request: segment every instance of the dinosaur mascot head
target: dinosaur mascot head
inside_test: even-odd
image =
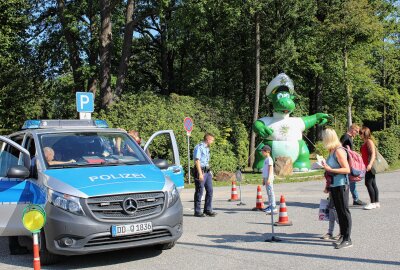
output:
[[[294,111],[295,107],[294,98],[294,87],[293,82],[285,73],[281,73],[272,80],[268,85],[266,90],[266,94],[272,102],[274,108],[274,112],[286,114],[289,114]]]

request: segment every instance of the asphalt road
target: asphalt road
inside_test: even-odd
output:
[[[184,207],[184,234],[173,249],[161,252],[151,248],[132,249],[93,255],[70,257],[55,266],[42,266],[42,269],[187,269],[328,269],[400,269],[400,214],[400,171],[377,175],[377,184],[380,191],[381,209],[367,211],[359,207],[351,207],[353,222],[352,238],[354,247],[335,251],[332,242],[318,239],[327,229],[329,223],[317,220],[319,200],[324,197],[322,181],[280,184],[274,186],[278,201],[281,194],[285,194],[289,218],[293,222],[293,226],[285,227],[275,227],[275,235],[284,240],[279,243],[268,243],[263,241],[271,236],[271,228],[270,217],[261,212],[250,210],[255,206],[256,186],[246,186],[242,187],[244,206],[237,206],[235,202],[228,202],[230,195],[230,187],[214,188],[214,210],[219,213],[216,217],[199,218],[193,217],[193,189],[182,190],[181,196]],[[2,239],[0,243],[0,269],[32,269],[32,255],[9,256],[7,242]],[[363,183],[358,185],[361,200],[368,201],[368,195]],[[337,224],[334,232],[338,232]]]

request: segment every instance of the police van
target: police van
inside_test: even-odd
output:
[[[47,213],[47,221],[40,235],[40,254],[43,265],[57,262],[61,255],[76,255],[102,252],[127,248],[153,245],[161,249],[171,249],[182,234],[183,211],[178,189],[183,188],[183,170],[180,164],[178,148],[174,134],[172,130],[158,131],[150,137],[143,149],[123,130],[109,128],[104,120],[27,120],[20,131],[5,137],[0,136],[0,236],[18,236],[19,244],[31,247],[33,242],[26,237],[31,235],[23,226],[21,220],[23,209],[29,204],[41,204]]]

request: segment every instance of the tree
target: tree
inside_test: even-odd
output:
[[[361,46],[366,45],[377,38],[377,33],[381,33],[381,25],[374,13],[373,6],[366,0],[341,0],[335,5],[330,7],[330,12],[327,17],[326,32],[332,41],[332,50],[340,50],[342,55],[342,65],[344,92],[347,97],[348,102],[347,107],[347,126],[352,125],[352,106],[353,102],[352,83],[349,73],[349,56],[353,50]]]

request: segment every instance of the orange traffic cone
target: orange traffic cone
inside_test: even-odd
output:
[[[256,207],[251,210],[262,210],[260,211],[264,210],[264,204],[262,196],[262,190],[260,184],[257,188],[256,206]]]
[[[231,197],[228,201],[235,201],[239,200],[236,186],[236,182],[234,181],[232,181]]]
[[[281,194],[280,203],[279,220],[279,221],[274,223],[275,226],[289,226],[293,225],[291,221],[289,221],[285,199],[286,198],[282,195]]]

